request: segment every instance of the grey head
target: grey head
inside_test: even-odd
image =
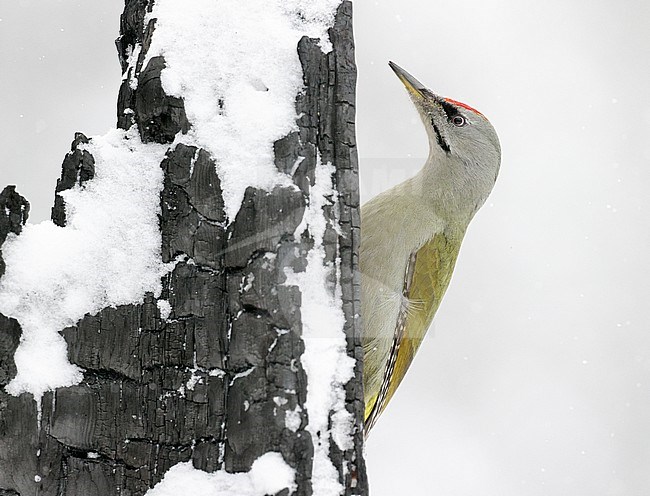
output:
[[[497,133],[486,117],[478,111],[463,103],[435,94],[409,73],[391,61],[390,66],[405,86],[419,114],[426,129],[430,144],[429,158],[422,172],[425,187],[430,186],[422,192],[431,197],[432,201],[436,202],[438,209],[448,214],[471,218],[486,200],[494,185],[499,171],[501,159],[501,150]]]

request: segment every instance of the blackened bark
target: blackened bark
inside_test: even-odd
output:
[[[346,408],[354,415],[354,447],[342,450],[331,440],[331,456],[347,496],[368,494],[362,451],[363,431],[358,265],[359,223],[358,175],[354,127],[356,71],[354,61],[351,2],[342,2],[330,35],[334,49],[325,55],[314,40],[303,38],[297,48],[304,72],[305,92],[297,99],[298,130],[275,144],[276,166],[289,174],[298,188],[248,189],[237,217],[228,224],[214,161],[207,151],[181,143],[170,148],[161,166],[165,173],[161,202],[162,259],[177,265],[164,279],[161,297],[147,294],[142,304],[108,308],[63,331],[71,362],[86,370],[81,384],[45,394],[39,424],[31,395],[10,396],[0,389],[0,494],[56,496],[140,496],[156,484],[173,464],[188,460],[201,470],[247,471],[260,455],[277,450],[296,471],[299,496],[312,495],[311,480],[313,449],[305,404],[308,381],[300,361],[303,350],[300,290],[286,284],[285,268],[303,272],[313,242],[308,233],[294,235],[303,217],[318,161],[336,165],[335,186],[339,194],[324,211],[329,223],[324,238],[326,260],[340,269],[331,275],[342,291],[349,355],[357,359],[356,376],[347,386]],[[182,100],[165,94],[159,77],[166,61],[155,56],[142,68],[156,23],[144,24],[145,13],[154,3],[150,0],[127,0],[116,45],[125,77],[118,98],[118,126],[125,129],[136,125],[144,142],[171,143],[177,134],[190,130]],[[59,193],[94,178],[94,158],[81,146],[89,140],[79,133],[64,161],[51,216],[56,225],[65,226],[65,200]],[[0,315],[0,387],[16,375],[13,357],[20,335],[19,323]],[[7,189],[0,196],[0,245],[8,232],[19,233],[28,209],[23,199]],[[286,416],[299,414],[299,426],[287,427]],[[160,314],[164,307],[172,308],[169,315]],[[139,84],[130,84],[135,74]]]
[[[54,224],[63,227],[66,223],[65,203],[63,198],[60,193],[64,191],[72,188],[76,185],[82,185],[86,182],[94,178],[95,172],[95,164],[94,159],[90,153],[79,146],[90,142],[83,133],[76,133],[75,138],[71,145],[71,150],[66,156],[62,165],[62,169],[61,178],[57,180],[54,205],[52,209],[51,217]]]
[[[17,235],[22,231],[22,227],[26,223],[29,213],[29,202],[15,191],[15,186],[7,186],[0,194],[0,278],[5,273],[5,266],[1,249],[2,245],[10,233]],[[4,387],[16,375],[16,368],[14,360],[14,353],[18,346],[21,334],[21,330],[17,321],[8,318],[0,313],[0,388]],[[0,406],[4,400],[0,391]]]

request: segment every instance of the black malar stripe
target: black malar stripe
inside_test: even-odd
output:
[[[441,134],[439,129],[435,123],[432,118],[431,122],[433,126],[434,130],[436,134],[437,141],[439,145],[446,153],[450,153],[450,148],[449,144],[445,141]]]

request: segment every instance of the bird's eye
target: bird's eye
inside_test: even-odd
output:
[[[466,126],[467,122],[466,118],[461,115],[456,115],[451,118],[451,123],[457,127],[461,127]]]

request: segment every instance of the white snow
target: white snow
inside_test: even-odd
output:
[[[48,223],[26,227],[22,235],[8,239],[3,248],[8,270],[0,283],[0,311],[19,320],[25,333],[16,356],[18,375],[7,388],[13,394],[30,391],[38,400],[46,390],[79,382],[82,371],[67,362],[65,342],[58,332],[104,307],[139,302],[146,291],[160,293],[160,278],[166,270],[160,259],[160,235],[157,218],[162,177],[159,165],[168,147],[142,144],[134,131],[127,134],[115,130],[103,138],[95,138],[88,149],[96,158],[96,179],[66,193],[69,225],[65,230]],[[269,190],[278,185],[293,186],[289,176],[275,169],[273,143],[297,129],[295,99],[304,87],[297,46],[302,36],[317,38],[323,51],[332,50],[327,34],[341,0],[158,0],[144,22],[156,18],[156,28],[147,58],[163,55],[167,64],[160,77],[166,94],[183,98],[191,129],[187,135],[175,140],[206,149],[215,160],[224,195],[226,215],[234,221],[247,186]],[[287,284],[298,285],[302,294],[303,337],[306,348],[301,362],[308,376],[307,410],[309,421],[307,427],[315,446],[312,484],[315,496],[334,496],[343,492],[336,469],[329,458],[330,440],[346,447],[352,425],[345,409],[345,385],[353,375],[354,360],[347,356],[340,289],[328,283],[328,277],[337,267],[326,263],[322,243],[326,225],[322,208],[336,195],[332,185],[333,165],[319,162],[308,208],[297,235],[308,229],[315,242],[304,273],[287,273]],[[295,490],[295,474],[278,453],[268,453],[257,460],[248,474],[204,473],[185,463],[174,466],[147,496],[175,496],[191,490],[192,496],[265,496],[287,488]],[[286,417],[286,425],[296,431],[300,425],[300,408]],[[140,46],[129,54],[129,65],[134,65]],[[164,302],[158,302],[162,317],[168,313]],[[139,84],[133,77],[129,82],[133,89]],[[248,375],[253,367],[232,380]]]
[[[132,90],[136,90],[138,86],[138,80],[135,76],[134,78],[135,66],[141,53],[142,45],[137,43],[133,48],[129,45],[127,52],[127,61],[128,67],[132,68],[130,75],[128,69],[123,75],[123,80],[130,76],[129,85]]]
[[[325,264],[325,252],[322,242],[327,225],[322,208],[330,202],[328,198],[337,197],[331,178],[336,169],[330,164],[322,164],[319,158],[316,169],[315,183],[310,192],[309,204],[302,222],[296,231],[297,237],[307,228],[314,240],[314,246],[307,255],[308,264],[305,272],[295,273],[285,268],[287,279],[286,284],[299,286],[302,297],[301,310],[305,348],[301,361],[307,376],[307,398],[305,404],[309,420],[306,430],[311,434],[315,451],[314,456],[312,483],[315,496],[338,496],[344,489],[338,480],[338,472],[329,457],[330,437],[341,446],[349,447],[352,424],[351,419],[345,408],[345,384],[353,377],[355,361],[346,352],[345,320],[339,288],[328,289],[328,275],[337,268]],[[330,412],[334,420],[332,432],[329,427]]]
[[[264,496],[278,493],[287,487],[291,492],[295,490],[295,472],[283,459],[279,453],[271,452],[263,455],[254,462],[251,469],[248,473],[229,473],[222,471],[207,473],[193,468],[191,462],[181,463],[172,467],[155,487],[147,492],[145,496],[177,496],[183,494],[190,494],[194,496]]]
[[[247,292],[251,290],[249,289],[252,289],[254,281],[255,281],[255,276],[253,273],[249,273],[243,280],[242,283],[242,287],[240,288],[240,292]]]
[[[189,390],[193,391],[195,388],[197,384],[202,384],[203,380],[202,376],[198,374],[198,368],[194,368],[196,369],[192,369],[192,374],[190,378],[186,383],[185,386],[187,390]]]
[[[301,423],[301,419],[300,412],[302,411],[301,406],[297,405],[293,410],[289,410],[285,412],[285,427],[286,427],[293,432],[297,432],[300,427]]]
[[[170,302],[167,300],[158,300],[157,302],[157,306],[159,310],[161,320],[166,321],[167,321],[170,315],[171,315],[172,309]]]
[[[39,407],[42,394],[49,390],[78,383],[82,377],[82,371],[68,362],[66,345],[59,331],[75,324],[87,313],[95,313],[105,307],[140,302],[146,292],[160,293],[161,277],[165,271],[160,256],[161,237],[158,225],[159,199],[163,176],[160,164],[168,147],[161,145],[142,145],[136,130],[128,132],[114,130],[102,137],[96,137],[85,147],[95,158],[96,175],[94,179],[63,193],[66,203],[67,227],[61,228],[48,221],[35,225],[27,224],[19,236],[10,235],[3,246],[3,255],[7,265],[6,272],[0,282],[0,312],[19,321],[23,332],[16,354],[17,375],[5,389],[11,394],[32,393]]]
[[[238,373],[234,375],[231,381],[231,385],[237,380],[246,377],[252,373],[252,372],[258,367],[254,366],[242,372]]]
[[[352,435],[354,424],[354,418],[351,412],[344,408],[339,408],[332,416],[332,438],[335,442],[340,450],[348,450],[354,448],[354,441]],[[340,402],[344,402],[344,398],[341,398]]]
[[[224,370],[215,368],[216,369],[211,369],[209,373],[209,376],[214,377],[223,377],[227,374],[226,373]]]
[[[163,87],[167,94],[184,98],[186,115],[192,125],[191,133],[178,139],[207,149],[215,159],[224,194],[225,208],[229,220],[234,221],[247,186],[271,190],[275,185],[291,185],[288,176],[279,172],[274,164],[273,143],[296,129],[295,99],[303,87],[302,71],[297,52],[297,44],[304,35],[320,39],[323,50],[331,49],[327,34],[341,0],[204,0],[158,0],[146,20],[157,18],[153,39],[143,66],[153,57],[163,55],[167,64],[161,75]]]

